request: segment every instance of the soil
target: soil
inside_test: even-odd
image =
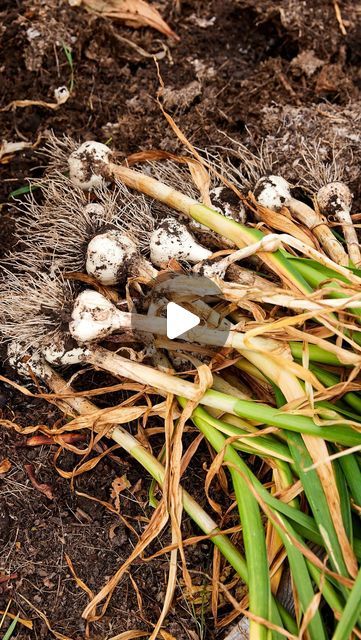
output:
[[[360,89],[360,26],[357,22],[357,4],[350,0],[333,3],[329,0],[257,0],[211,0],[195,2],[164,0],[156,5],[181,40],[169,40],[151,28],[134,29],[122,23],[96,17],[81,7],[72,7],[64,0],[2,0],[0,33],[1,109],[15,100],[40,100],[52,102],[55,88],[70,83],[71,71],[63,46],[69,48],[74,67],[74,87],[70,99],[56,110],[35,106],[0,111],[1,140],[42,143],[49,131],[82,139],[109,140],[121,158],[139,150],[157,148],[180,152],[181,146],[162,115],[156,100],[159,83],[154,55],[165,86],[163,102],[189,140],[196,146],[228,145],[228,135],[256,150],[263,138],[276,149],[276,164],[289,180],[300,181],[297,168],[300,151],[322,137],[317,152],[324,161],[336,157],[355,194],[355,212],[360,203],[359,159],[361,110]],[[72,639],[85,638],[87,633],[81,613],[89,598],[74,580],[65,557],[70,557],[77,575],[96,593],[134,548],[136,537],[118,516],[78,492],[109,502],[113,478],[126,475],[130,486],[121,493],[121,513],[139,534],[152,513],[148,498],[150,480],[121,450],[103,458],[93,470],[77,478],[73,485],[59,474],[53,465],[56,446],[26,447],[26,436],[13,430],[10,423],[25,426],[40,424],[52,425],[63,418],[57,408],[41,400],[28,398],[7,384],[0,385],[0,403],[3,419],[0,460],[8,458],[12,467],[2,478],[0,501],[0,575],[12,576],[0,584],[0,610],[4,610],[11,599],[10,611],[34,622],[32,632],[18,624],[14,638],[53,638],[40,611],[54,631]],[[147,563],[139,558],[116,590],[105,616],[90,627],[90,638],[109,638],[129,629],[150,629],[160,612],[165,593],[168,555]],[[193,602],[186,596],[180,572],[175,601],[164,628],[175,639],[205,640],[225,637],[226,630],[216,630],[209,602],[212,544],[205,542],[187,549],[188,566],[201,590]],[[42,174],[42,160],[31,148],[0,160],[1,182],[0,253],[11,245],[15,211],[9,194]],[[202,443],[183,480],[203,505],[206,501],[203,488],[209,453]],[[32,485],[24,465],[32,463],[37,481],[51,486],[52,500]],[[58,461],[62,469],[71,470],[80,459],[68,451]],[[200,533],[185,517],[183,536]],[[167,532],[151,547],[152,552],[169,542]],[[86,388],[98,381],[90,372],[81,379]],[[15,378],[5,365],[4,374]],[[220,617],[228,611],[222,607]],[[104,396],[103,403],[113,400]]]

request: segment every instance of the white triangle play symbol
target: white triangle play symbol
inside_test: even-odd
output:
[[[167,337],[170,339],[174,339],[180,336],[196,326],[200,323],[200,318],[196,315],[173,302],[167,303]]]

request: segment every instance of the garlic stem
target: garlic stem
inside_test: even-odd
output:
[[[219,261],[206,264],[198,264],[194,269],[195,272],[210,277],[217,275],[222,278],[224,277],[228,268],[237,261],[242,260],[259,252],[273,252],[278,250],[281,244],[280,237],[274,234],[270,234],[265,236],[259,241],[232,253]]]
[[[167,336],[167,318],[124,312],[119,310],[108,300],[98,292],[91,290],[84,290],[76,299],[69,328],[71,336],[81,344],[102,340],[112,333],[121,329],[126,330],[130,329],[162,336]],[[256,337],[245,340],[245,334],[234,331],[224,331],[216,329],[211,329],[205,326],[197,326],[187,332],[187,341],[213,346],[235,348],[241,350],[248,350],[253,349],[261,351],[276,351],[280,344],[275,340]]]
[[[278,236],[282,243],[294,248],[310,258],[317,260],[318,262],[342,275],[350,281],[359,285],[361,284],[361,278],[353,273],[345,266],[339,263],[335,263],[333,260],[307,245],[301,241],[288,234],[281,234]]]

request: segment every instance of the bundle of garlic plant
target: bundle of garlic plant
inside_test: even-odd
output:
[[[175,584],[176,558],[180,554],[186,586],[191,586],[180,535],[183,508],[202,531],[208,535],[247,586],[247,598],[234,613],[248,616],[250,640],[273,637],[346,638],[360,635],[359,564],[361,557],[361,533],[358,519],[361,505],[360,437],[360,346],[361,278],[357,270],[357,237],[350,214],[351,197],[346,186],[323,185],[313,208],[294,198],[286,176],[262,175],[264,167],[242,149],[243,165],[238,166],[219,155],[159,162],[148,158],[144,167],[117,164],[110,149],[98,141],[77,146],[72,140],[52,141],[49,146],[50,167],[42,188],[42,202],[19,203],[18,246],[3,263],[0,305],[1,334],[8,345],[9,360],[22,376],[35,375],[62,398],[64,410],[74,418],[65,428],[92,427],[99,437],[111,437],[146,468],[165,493],[156,511],[158,527],[151,520],[152,535],[145,532],[129,563],[170,519],[173,544],[166,603],[150,638],[156,638],[168,610]],[[205,491],[222,467],[231,480],[242,533],[242,544],[235,546],[216,524],[222,509],[210,499],[206,512],[181,488],[183,432],[192,426],[201,433],[216,455],[207,477]],[[127,404],[102,411],[87,400],[78,398],[56,369],[67,365],[93,367],[110,373],[129,389]],[[177,274],[177,296],[183,279],[186,306],[207,321],[191,331],[192,342],[167,340],[166,321],[159,312],[158,302],[174,294],[174,270]],[[154,414],[164,423],[164,458],[159,462],[118,422],[135,420]],[[106,609],[112,592],[129,564],[122,566],[82,612],[90,621]],[[336,239],[327,223],[327,201],[336,205],[346,244]],[[287,564],[291,575],[293,606],[286,609],[280,600],[280,580]],[[267,472],[262,483],[254,472],[257,457]],[[195,273],[208,277],[206,281],[186,276]],[[265,231],[258,230],[259,219],[264,221]]]

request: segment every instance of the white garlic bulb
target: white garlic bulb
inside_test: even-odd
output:
[[[335,215],[341,211],[350,211],[353,198],[352,194],[348,186],[342,182],[336,181],[327,184],[320,188],[316,196],[318,205],[322,213],[330,215]]]
[[[86,256],[86,269],[87,273],[97,279],[102,285],[113,285],[124,280],[130,263],[137,260],[138,253],[136,244],[127,235],[116,230],[111,230],[104,233],[96,235],[88,244]]]
[[[69,169],[69,177],[74,184],[84,190],[91,190],[102,187],[106,182],[102,174],[103,165],[110,162],[112,154],[111,150],[104,144],[94,141],[87,141],[80,145],[78,149],[70,154],[68,161]]]
[[[72,337],[79,343],[85,343],[100,340],[123,326],[123,315],[127,317],[127,314],[123,314],[109,300],[99,293],[89,289],[79,294],[74,304],[71,320],[69,324],[69,330]]]
[[[257,183],[254,189],[254,194],[258,202],[265,207],[273,211],[277,212],[281,210],[283,206],[287,206],[291,198],[290,185],[282,176],[270,175],[261,178]]]
[[[168,263],[171,259],[182,260],[194,264],[209,257],[213,253],[195,241],[186,226],[180,223],[174,218],[166,218],[157,229],[152,232],[150,239],[150,254],[152,263],[158,266]]]
[[[351,212],[353,196],[349,188],[344,182],[339,181],[335,181],[327,184],[320,188],[316,196],[318,205],[322,213],[326,215],[331,215],[341,223],[347,247],[350,260],[354,263],[355,266],[359,267],[361,263],[361,254],[359,241],[356,230],[351,216]]]
[[[246,209],[243,203],[230,187],[224,185],[220,185],[212,188],[209,193],[213,208],[218,211],[226,217],[232,219],[241,224],[245,224],[247,219]]]
[[[80,363],[86,352],[85,347],[73,346],[68,343],[72,341],[69,338],[66,340],[62,338],[58,337],[53,343],[46,346],[43,350],[43,354],[46,361],[51,364],[61,366],[68,366]]]

